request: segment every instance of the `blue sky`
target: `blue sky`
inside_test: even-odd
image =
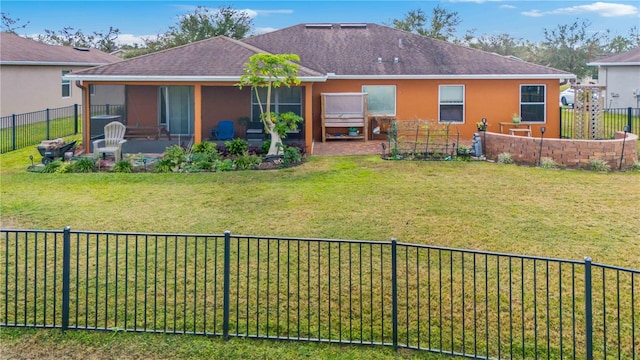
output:
[[[236,9],[246,10],[252,17],[256,32],[265,32],[301,23],[318,22],[372,22],[380,24],[389,24],[393,18],[403,18],[407,11],[422,8],[428,15],[437,4],[446,9],[458,12],[462,22],[458,27],[458,36],[462,36],[467,30],[475,29],[477,35],[507,33],[514,37],[535,41],[543,40],[543,30],[555,28],[559,24],[572,24],[577,18],[591,21],[590,31],[600,31],[608,29],[613,33],[627,36],[630,29],[634,26],[640,27],[640,1],[534,1],[478,0],[410,1],[266,1],[203,1],[181,0],[153,1],[31,1],[27,0],[13,1],[2,0],[0,4],[1,11],[14,19],[19,18],[22,23],[29,22],[26,28],[18,31],[22,36],[43,33],[45,29],[56,30],[69,26],[89,34],[94,31],[106,31],[111,25],[121,31],[120,41],[133,42],[143,36],[151,36],[163,32],[176,23],[180,15],[191,12],[199,5],[216,9],[221,6],[230,5]]]

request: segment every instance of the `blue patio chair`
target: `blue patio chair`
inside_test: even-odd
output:
[[[220,121],[217,128],[211,130],[211,139],[218,140],[233,140],[235,135],[235,130],[233,121],[228,120]]]

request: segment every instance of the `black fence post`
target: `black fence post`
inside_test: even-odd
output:
[[[563,126],[562,122],[563,118],[563,110],[561,105],[559,108],[559,138],[562,139],[563,137]]]
[[[64,228],[63,235],[63,258],[62,281],[62,330],[68,330],[69,320],[70,276],[70,227],[68,226]]]
[[[78,134],[78,125],[79,117],[78,104],[74,104],[74,135],[77,134]]]
[[[632,117],[633,109],[632,107],[628,107],[627,112],[627,124],[629,131],[629,132],[633,132],[632,123]]]
[[[106,109],[106,115],[110,115],[110,105],[108,104],[105,105]]]
[[[391,263],[392,267],[391,272],[392,298],[392,327],[393,347],[397,352],[398,346],[398,310],[397,287],[397,239],[392,237],[391,242]]]
[[[226,230],[224,234],[224,266],[223,301],[223,336],[224,340],[228,340],[229,336],[229,324],[230,288],[230,231]]]
[[[16,150],[16,114],[12,114],[12,150]]]
[[[592,282],[591,265],[592,259],[589,257],[585,257],[585,330],[586,352],[586,360],[593,360],[593,320],[592,297]]]
[[[50,110],[48,107],[46,110],[46,140],[50,140]]]

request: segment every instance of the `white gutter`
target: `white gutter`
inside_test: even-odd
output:
[[[142,75],[130,76],[94,75],[70,74],[63,76],[63,79],[68,80],[99,81],[130,82],[240,82],[240,76],[146,76]],[[310,76],[308,77],[300,76],[299,79],[304,82],[324,82],[328,79],[324,76]]]
[[[614,62],[610,63],[604,62],[594,62],[590,63],[587,63],[588,66],[640,66],[640,62]]]
[[[33,61],[0,61],[0,65],[15,65],[38,66],[84,66],[82,67],[91,66],[91,67],[96,66],[106,65],[109,63],[92,63],[70,62],[55,62]]]
[[[478,80],[490,79],[497,80],[512,79],[516,80],[523,79],[529,80],[552,79],[575,79],[577,75],[571,74],[562,75],[556,74],[485,74],[475,75],[471,74],[455,75],[330,75],[326,79],[363,80],[446,80],[450,79],[457,80],[463,80],[467,79]]]
[[[306,82],[325,82],[328,80],[434,80],[446,80],[450,79],[457,80],[506,80],[510,79],[517,80],[566,79],[575,79],[577,75],[569,74],[564,75],[552,74],[507,74],[503,75],[497,74],[475,75],[468,74],[460,75],[336,75],[331,73],[326,76],[319,76],[299,77],[300,80]],[[71,74],[64,75],[62,79],[69,80],[100,81],[133,82],[239,82],[240,76],[156,76],[132,75],[128,76],[98,75],[91,75]]]

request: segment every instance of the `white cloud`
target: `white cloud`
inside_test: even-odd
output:
[[[639,15],[640,11],[638,7],[631,5],[614,3],[596,2],[591,4],[579,5],[568,7],[555,9],[550,11],[544,11],[535,10],[525,11],[520,14],[532,17],[539,17],[547,15],[555,15],[578,14],[591,13],[599,15],[603,17],[618,17]]]
[[[145,35],[123,34],[119,34],[117,39],[116,42],[120,45],[133,45],[137,43],[138,44],[144,44],[143,38],[144,39],[152,39],[158,36],[156,35]]]
[[[506,4],[502,4],[504,5],[500,5],[499,8],[504,9],[515,9],[516,7],[517,6]]]
[[[522,15],[532,17],[541,17],[545,15],[546,14],[538,10],[530,10],[532,11],[527,11],[521,12]]]
[[[579,5],[566,8],[562,8],[552,11],[557,14],[567,14],[592,13],[596,13],[604,17],[615,17],[637,15],[639,11],[637,7],[632,5],[611,3],[595,2],[595,3],[584,5]]]

